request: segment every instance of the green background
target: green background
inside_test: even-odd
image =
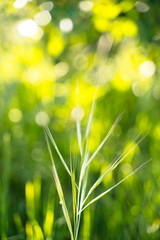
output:
[[[160,194],[159,190],[160,178],[160,83],[159,79],[160,67],[160,2],[156,0],[141,1],[128,0],[120,1],[108,0],[87,1],[65,0],[53,1],[54,6],[50,11],[51,21],[44,26],[39,26],[39,34],[35,36],[25,37],[18,30],[23,21],[30,19],[35,20],[34,16],[44,9],[43,1],[27,1],[23,8],[18,9],[13,6],[14,1],[0,1],[0,113],[0,229],[1,239],[69,239],[69,233],[63,215],[53,180],[50,168],[50,162],[41,121],[47,123],[67,164],[69,165],[70,151],[70,141],[72,137],[72,155],[79,160],[79,151],[77,145],[75,123],[72,111],[76,103],[76,82],[79,81],[80,104],[83,118],[81,122],[82,135],[84,135],[88,117],[98,79],[99,84],[90,139],[90,153],[94,152],[119,114],[124,111],[122,119],[109,139],[91,164],[88,185],[88,189],[110,163],[126,150],[129,145],[142,130],[142,136],[147,134],[143,141],[136,148],[112,174],[108,176],[94,192],[90,200],[128,175],[130,171],[152,157],[152,161],[137,173],[90,207],[85,210],[81,223],[79,239],[87,240],[138,239],[160,239]],[[70,180],[53,148],[53,154],[64,191],[68,208],[72,210],[71,199],[72,201]],[[70,32],[64,32],[60,26],[61,20],[67,18],[71,20],[73,27]],[[52,6],[51,2],[47,6]]]

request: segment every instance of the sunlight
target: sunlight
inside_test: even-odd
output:
[[[150,7],[145,3],[140,1],[136,1],[135,6],[136,10],[140,12],[144,13],[148,11],[149,11]]]
[[[154,63],[153,61],[149,61],[149,60],[144,62],[140,65],[139,70],[141,75],[147,78],[152,77],[155,72],[156,68]]]
[[[15,122],[20,122],[22,118],[22,112],[18,109],[14,108],[10,110],[8,114],[8,116],[10,120],[10,121]]]
[[[159,0],[58,0],[0,0],[0,30],[1,34],[0,43],[0,104],[1,108],[0,177],[0,239],[7,240],[51,240],[55,239],[74,240],[107,239],[111,240],[122,239],[147,239],[158,240],[160,229],[160,217],[156,211],[160,202],[160,173],[159,157],[160,153],[160,111],[159,107],[160,97],[160,67],[159,49],[160,37]],[[93,207],[89,207],[93,202],[97,204]],[[82,213],[85,208],[86,212]]]
[[[46,1],[48,2],[45,2],[40,5],[40,9],[42,10],[46,10],[51,11],[53,9],[54,5],[51,1]]]
[[[73,109],[71,113],[71,116],[74,121],[81,121],[83,118],[85,113],[83,108],[80,106],[78,106],[74,108]]]
[[[26,5],[27,1],[28,0],[16,0],[13,4],[14,7],[18,9],[20,9],[24,7]]]
[[[48,12],[50,11],[44,10],[40,12],[35,15],[34,18],[35,22],[40,26],[44,26],[50,23],[50,22],[52,18],[50,13]]]
[[[143,88],[141,83],[137,81],[135,81],[132,85],[132,90],[135,96],[139,97],[143,96],[145,92]]]
[[[39,29],[35,21],[31,20],[33,19],[29,19],[24,21],[20,23],[19,22],[18,29],[18,30],[21,36],[28,37],[32,37],[38,33]]]
[[[35,119],[37,124],[41,126],[43,126],[48,125],[49,121],[49,117],[48,114],[42,111],[40,113],[39,111],[36,115],[36,119]]]
[[[93,2],[89,1],[82,1],[79,3],[79,7],[82,11],[87,12],[91,11],[93,7]]]
[[[27,78],[28,76],[28,81],[32,84],[36,86],[40,85],[43,81],[43,75],[38,71],[30,70],[29,72],[28,70],[28,74]]]
[[[151,234],[159,230],[160,226],[160,224],[158,223],[153,223],[152,225],[147,227],[147,233],[150,234]]]
[[[63,19],[60,21],[60,28],[62,32],[68,33],[72,31],[73,27],[73,23],[71,19],[67,18]]]
[[[60,78],[64,76],[68,73],[69,69],[69,65],[65,62],[59,62],[59,63],[55,65],[54,70],[55,74],[57,78]]]

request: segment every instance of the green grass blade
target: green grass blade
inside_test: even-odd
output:
[[[78,192],[77,205],[77,212],[79,211],[80,203],[81,188],[82,186],[83,177],[85,174],[86,168],[85,166],[88,161],[88,157],[89,155],[87,149],[87,144],[89,136],[91,125],[92,120],[93,116],[94,108],[96,97],[97,90],[98,88],[98,84],[97,84],[95,92],[94,97],[91,108],[88,121],[86,131],[84,142],[83,149],[83,154],[81,158],[81,163],[82,163],[81,167],[79,180],[79,184],[78,188],[79,188]]]
[[[96,98],[96,94],[98,89],[98,85],[97,84],[96,88],[93,101],[92,104],[89,117],[87,126],[86,131],[85,138],[88,139],[91,126],[91,124],[93,116],[94,109]]]
[[[94,109],[96,97],[96,95],[98,88],[98,84],[97,84],[95,92],[94,97],[91,108],[87,125],[84,141],[83,148],[83,155],[81,157],[81,167],[79,179],[78,191],[77,198],[77,209],[76,224],[76,228],[75,237],[77,240],[79,226],[80,222],[80,216],[78,216],[78,213],[80,209],[80,203],[82,190],[83,186],[82,187],[83,182],[83,178],[85,174],[85,172],[87,168],[85,168],[85,165],[88,160],[88,156],[87,145],[88,140],[91,126],[91,124],[93,116]]]
[[[99,86],[100,79],[101,77],[101,73],[99,73],[98,83],[97,81],[97,83],[95,92],[91,108],[89,117],[87,126],[86,131],[85,138],[88,139],[91,126],[91,124],[93,117],[94,108],[96,100],[96,96]]]
[[[82,143],[81,130],[80,121],[78,121],[80,120],[76,121],[77,135],[78,142],[81,158],[83,153],[82,151],[83,147],[82,149]]]
[[[88,176],[88,169],[87,167],[83,181],[82,191],[81,194],[80,205],[80,209],[82,209],[83,205],[83,203],[86,191]]]
[[[73,205],[73,214],[74,226],[75,226],[76,212],[76,190],[75,179],[75,175],[76,174],[72,173],[72,179],[71,177],[72,187],[72,191]]]
[[[81,216],[81,214],[78,214],[79,211],[81,210],[83,201],[84,199],[86,188],[87,184],[88,172],[88,167],[85,173],[85,175],[83,181],[82,189],[79,201],[79,210],[77,210],[77,217],[75,232],[75,239],[77,239],[78,235],[79,228]]]
[[[82,203],[82,199],[84,198],[85,193],[84,189],[85,191],[86,186],[84,185],[86,181],[84,180],[83,179],[84,175],[85,177],[86,171],[88,172],[88,168],[85,168],[85,164],[88,158],[89,152],[85,150],[84,162],[83,160],[80,173],[79,182],[77,198],[77,205],[76,216],[75,233],[75,239],[77,240],[78,236],[78,234],[80,222],[81,215],[78,215],[78,213],[81,208]],[[88,175],[88,173],[86,174]]]
[[[61,203],[64,216],[69,230],[71,235],[71,239],[75,239],[73,237],[73,233],[70,219],[69,215],[65,201],[63,192],[60,181],[58,175],[54,161],[50,146],[48,138],[46,132],[45,134],[48,150],[50,155],[52,166],[53,175],[56,186],[57,191],[59,196],[60,202]]]
[[[76,113],[77,117],[76,115],[76,120],[77,134],[78,141],[81,157],[82,155],[82,142],[81,129],[79,117],[78,118],[79,114],[78,112],[79,106],[79,88],[78,81],[77,79],[76,92],[76,107],[78,107]]]
[[[123,114],[122,112],[117,118],[107,134],[99,146],[95,151],[88,161],[86,165],[87,167],[94,158],[100,150],[104,144],[110,136],[114,130],[115,128],[118,124],[122,117],[122,113]]]
[[[82,156],[82,142],[81,131],[80,122],[78,119],[76,122],[77,131],[77,135],[79,147],[81,156]]]
[[[152,160],[151,159],[147,161],[141,165],[133,171],[126,177],[124,178],[116,184],[102,193],[102,194],[99,195],[89,202],[79,213],[79,214],[86,208],[90,205],[95,202],[99,199],[101,198],[108,193],[113,189],[115,188],[123,182],[128,178],[130,177],[139,170],[143,167],[148,163]]]
[[[98,82],[97,84],[93,100],[90,112],[88,121],[86,130],[84,142],[83,147],[83,153],[84,153],[81,158],[82,160],[82,165],[80,173],[79,184],[79,192],[81,189],[81,185],[82,181],[85,171],[86,167],[85,166],[88,161],[88,157],[89,155],[87,149],[87,144],[89,136],[91,125],[91,124],[93,117],[94,107],[96,99],[96,94],[99,86]]]
[[[59,150],[53,137],[48,127],[46,126],[45,125],[44,129],[52,143],[61,161],[66,170],[71,177],[71,173],[66,163]]]
[[[119,158],[118,156],[118,159],[111,165],[110,169],[114,169],[113,170],[127,157],[140,143],[140,142],[144,141],[142,140],[147,136],[145,135],[130,149],[130,148],[134,143],[138,137],[139,137],[141,133],[132,141],[132,142],[127,148],[124,153],[121,154]],[[129,150],[127,150],[128,148]]]
[[[97,84],[95,92],[94,97],[91,108],[87,125],[84,141],[83,146],[81,160],[81,166],[79,180],[78,190],[77,199],[77,209],[76,224],[75,239],[77,239],[78,235],[79,226],[80,222],[80,218],[81,216],[77,214],[79,213],[81,203],[82,195],[84,191],[84,183],[83,178],[85,175],[87,168],[86,169],[85,165],[88,160],[88,156],[87,145],[90,131],[92,119],[93,119],[94,106],[95,106],[96,95],[98,88],[98,84]]]
[[[77,196],[76,192],[76,188],[75,175],[75,168],[74,164],[72,160],[71,147],[71,139],[70,141],[70,161],[71,177],[72,191],[72,195],[73,211],[73,216],[74,226],[75,228],[76,213],[76,194]]]
[[[88,192],[88,193],[85,199],[84,200],[82,205],[84,205],[84,204],[90,195],[96,187],[98,187],[99,184],[103,181],[104,177],[108,176],[125,158],[129,155],[129,153],[133,151],[137,146],[145,137],[146,135],[145,136],[141,138],[138,142],[139,143],[136,143],[128,152],[127,150],[122,154],[121,155],[110,167],[106,169],[104,173],[100,176],[90,189]],[[132,143],[127,147],[130,148],[135,141],[139,136],[140,134],[132,141]]]

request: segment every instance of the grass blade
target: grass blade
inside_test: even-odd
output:
[[[81,156],[82,156],[82,141],[81,130],[79,116],[78,109],[79,111],[79,88],[78,81],[77,79],[76,92],[76,105],[77,107],[76,116],[77,114],[76,119],[77,134],[77,135],[79,147]]]
[[[70,161],[71,177],[72,191],[72,195],[73,211],[73,217],[74,225],[75,227],[76,213],[76,189],[75,174],[75,169],[74,164],[72,160],[71,149],[71,139],[70,142]]]
[[[97,186],[98,188],[98,186],[102,181],[104,178],[105,177],[109,175],[124,159],[129,155],[129,153],[133,151],[137,146],[145,137],[146,135],[140,139],[137,144],[135,144],[128,152],[127,150],[122,154],[121,155],[110,167],[106,169],[104,173],[100,176],[90,189],[88,192],[88,193],[85,199],[84,200],[82,205],[84,205],[84,204],[90,195]],[[140,133],[132,142],[128,147],[129,148],[131,147],[134,142],[140,135]]]
[[[80,205],[80,209],[82,209],[83,205],[83,203],[85,195],[87,185],[88,173],[88,169],[87,167],[83,181],[83,183],[81,195]]]
[[[88,161],[88,157],[87,144],[89,136],[91,125],[92,119],[93,117],[94,107],[96,99],[96,94],[99,86],[98,82],[96,88],[95,92],[94,97],[91,108],[88,121],[86,131],[83,147],[83,153],[84,153],[81,158],[82,168],[81,166],[79,181],[79,189],[78,194],[80,194],[81,188],[81,186],[82,182],[86,167],[85,166]]]
[[[81,216],[81,214],[78,214],[79,211],[81,210],[83,201],[85,194],[87,184],[88,172],[88,167],[85,172],[85,177],[84,175],[83,183],[82,187],[81,196],[78,197],[80,197],[79,202],[79,210],[77,210],[77,217],[75,232],[75,239],[77,239],[78,235],[79,228]]]
[[[75,175],[76,174],[72,173],[71,181],[72,185],[72,191],[73,205],[73,216],[74,224],[75,226],[76,212],[76,190],[75,179]]]
[[[59,196],[60,202],[61,203],[63,212],[67,225],[70,232],[71,238],[72,240],[74,239],[73,236],[72,228],[70,219],[69,215],[65,201],[63,192],[60,181],[58,175],[54,161],[50,146],[48,138],[46,132],[45,133],[45,134],[47,145],[51,160],[52,166],[53,175],[56,186],[57,191]]]
[[[105,191],[101,194],[96,197],[87,204],[79,213],[79,214],[86,208],[90,205],[95,202],[102,197],[108,193],[113,189],[115,188],[123,182],[128,178],[138,171],[140,169],[145,166],[145,165],[151,161],[151,159],[147,161],[141,165],[133,171],[126,177],[124,178],[116,184],[110,188]]]
[[[94,109],[96,98],[96,94],[98,89],[98,85],[97,84],[96,88],[93,101],[92,104],[89,117],[87,126],[86,131],[85,138],[88,139],[91,126],[91,124],[93,116]]]
[[[86,165],[87,167],[90,163],[100,150],[104,144],[110,136],[114,130],[115,128],[118,124],[122,117],[122,113],[123,114],[122,112],[117,118],[107,134],[99,146],[95,151],[88,161]]]
[[[79,119],[76,123],[77,131],[77,135],[79,147],[81,156],[82,156],[82,143],[81,130],[80,123]]]
[[[80,209],[81,202],[81,197],[83,186],[83,178],[87,169],[85,166],[86,162],[88,161],[88,157],[87,144],[89,136],[91,125],[92,120],[93,116],[95,102],[96,98],[96,94],[98,89],[98,84],[97,84],[95,92],[94,97],[91,108],[88,121],[85,135],[84,139],[83,148],[83,153],[81,157],[81,166],[79,180],[78,190],[77,199],[77,208],[76,225],[75,238],[76,240],[78,236],[78,232],[80,221],[80,217],[81,217],[78,213]]]
[[[53,137],[48,127],[46,126],[45,125],[44,129],[52,143],[61,161],[66,170],[71,177],[71,173],[66,163],[59,150]]]

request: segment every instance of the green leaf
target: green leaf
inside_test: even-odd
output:
[[[53,137],[48,127],[46,126],[45,125],[44,129],[52,143],[61,161],[66,170],[71,177],[71,173],[66,163],[59,150]]]
[[[151,159],[147,161],[141,165],[133,171],[126,177],[124,178],[116,184],[102,193],[102,194],[99,195],[89,202],[79,213],[79,214],[86,208],[90,205],[95,202],[102,197],[108,193],[113,189],[115,188],[123,182],[128,178],[138,171],[140,169],[146,165],[147,163],[151,161]]]
[[[97,84],[95,92],[94,97],[91,108],[89,117],[86,130],[85,138],[88,139],[90,131],[92,119],[93,119],[93,115],[96,98],[96,95],[99,85]]]
[[[50,146],[46,132],[45,135],[48,149],[50,156],[52,164],[52,167],[53,175],[56,186],[57,191],[59,196],[60,202],[61,203],[64,216],[69,230],[71,235],[71,239],[74,239],[73,236],[72,228],[70,219],[67,207],[65,201],[63,192],[60,181],[58,175],[54,161]]]
[[[146,135],[144,136],[130,149],[130,148],[132,145],[140,135],[141,133],[132,141],[132,142],[128,147],[126,150],[123,154],[121,154],[119,158],[108,168],[105,171],[97,180],[93,185],[88,192],[87,196],[86,197],[83,202],[82,207],[86,201],[95,188],[101,183],[103,179],[109,175],[120,163],[129,155],[129,153],[133,151],[140,142],[144,139]],[[127,151],[127,149],[129,149],[131,150]]]
[[[75,175],[75,168],[72,160],[71,149],[71,139],[70,141],[70,161],[71,177],[72,190],[72,194],[73,210],[73,215],[74,225],[75,227],[76,213],[76,204],[77,206],[76,199],[76,194],[77,196],[76,192],[76,188]]]
[[[81,129],[79,117],[77,116],[76,115],[76,120],[77,134],[78,141],[81,157],[82,155],[82,142]],[[79,88],[78,81],[77,79],[76,92],[76,106],[79,107]],[[76,110],[76,114],[78,115],[78,113]]]
[[[88,166],[100,150],[104,144],[110,136],[114,130],[115,128],[118,124],[122,117],[122,113],[123,114],[122,112],[117,118],[107,134],[103,140],[100,144],[99,146],[95,151],[88,161],[86,165],[87,166]]]

